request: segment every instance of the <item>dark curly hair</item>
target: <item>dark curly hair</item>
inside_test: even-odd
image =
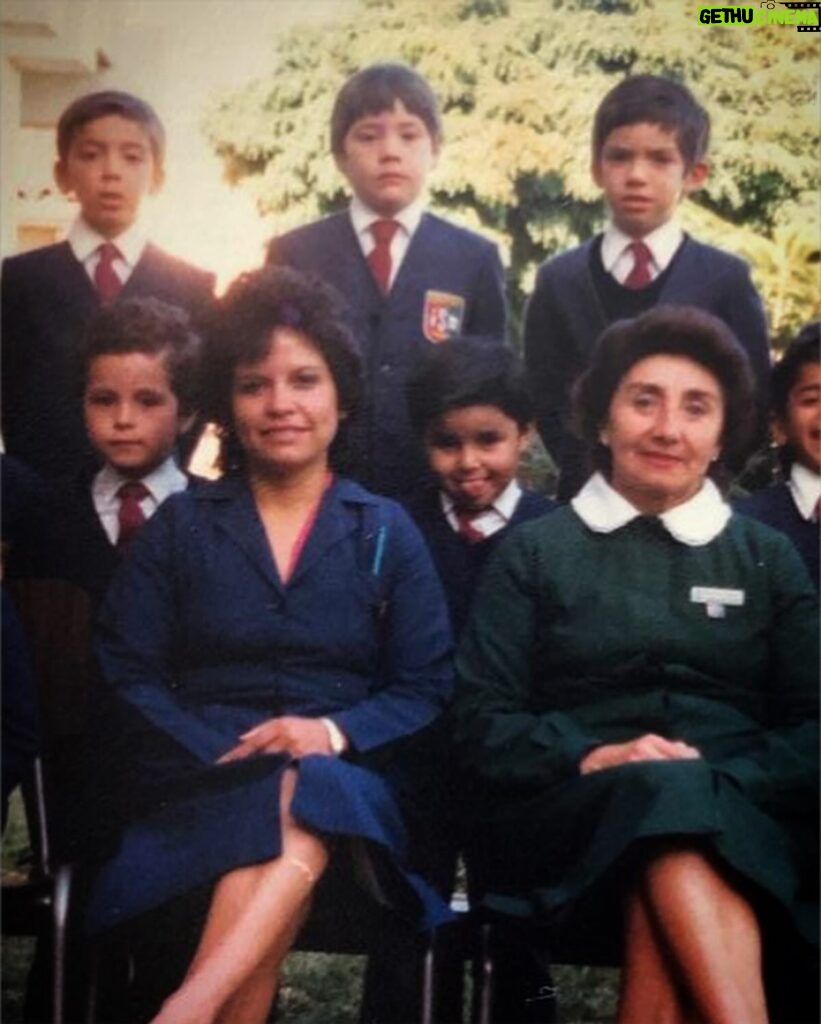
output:
[[[474,405],[490,405],[498,408],[524,431],[531,423],[534,416],[531,396],[523,364],[515,352],[491,339],[477,336],[464,336],[451,339],[430,347],[409,379],[406,387],[409,415],[415,432],[422,438],[432,422],[452,410]]]
[[[336,388],[339,411],[346,414],[331,448],[330,460],[335,469],[344,470],[348,452],[348,435],[362,399],[362,374],[360,357],[348,323],[347,308],[338,292],[318,277],[284,267],[267,266],[259,270],[243,274],[232,283],[223,298],[216,304],[206,324],[206,338],[200,386],[202,409],[205,416],[216,424],[221,440],[221,460],[223,471],[242,469],[244,456],[233,431],[232,393],[236,366],[258,362],[265,357],[273,331],[285,326],[306,336],[327,363]]]
[[[715,316],[694,307],[658,306],[634,319],[618,321],[605,330],[597,342],[590,366],[577,382],[574,390],[573,407],[576,431],[587,444],[591,465],[609,477],[611,468],[610,451],[600,441],[600,433],[608,419],[612,399],[622,379],[636,363],[651,356],[666,355],[685,357],[705,368],[719,383],[724,403],[720,458],[711,465],[710,474],[722,483],[740,471],[749,453],[756,426],[756,412],[753,377],[746,354],[726,324]]]
[[[100,308],[91,319],[84,333],[81,354],[83,387],[86,383],[91,362],[98,357],[108,355],[123,355],[136,352],[163,356],[168,374],[170,386],[178,401],[181,414],[188,415],[196,410],[199,363],[202,350],[201,338],[193,328],[188,313],[182,309],[153,297],[144,297],[123,300]]]

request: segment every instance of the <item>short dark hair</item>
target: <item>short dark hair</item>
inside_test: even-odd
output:
[[[613,397],[622,379],[636,363],[648,357],[665,354],[687,358],[702,366],[717,379],[722,393],[724,406],[720,459],[711,466],[711,473],[724,483],[728,473],[735,474],[741,469],[748,454],[756,424],[753,375],[746,354],[726,324],[711,314],[694,307],[656,306],[635,319],[617,321],[605,330],[597,342],[589,367],[577,382],[574,391],[573,406],[577,431],[587,444],[592,465],[608,475],[611,469],[610,452],[600,441],[600,432],[607,421]]]
[[[232,393],[237,365],[257,362],[265,357],[272,332],[283,326],[302,333],[325,359],[334,381],[339,409],[347,415],[331,448],[330,461],[338,468],[345,455],[346,434],[361,402],[362,394],[361,360],[348,323],[347,307],[338,292],[319,277],[286,267],[266,266],[259,270],[243,274],[235,280],[217,303],[208,320],[201,383],[203,414],[216,424],[221,438],[223,470],[235,470],[244,466],[244,455],[233,433]]]
[[[789,396],[797,380],[803,366],[810,363],[818,363],[821,358],[821,349],[818,344],[821,339],[821,321],[814,321],[803,326],[796,337],[787,347],[782,357],[773,367],[771,374],[771,390],[770,394],[772,411],[775,416],[782,419],[786,418]]]
[[[593,122],[592,149],[594,162],[600,159],[604,145],[609,135],[619,127],[640,123],[656,124],[675,132],[677,143],[686,167],[690,169],[704,157],[708,149],[710,133],[710,120],[707,112],[684,85],[662,77],[653,75],[637,75],[624,79],[607,93],[597,108]]]
[[[139,353],[163,356],[170,386],[178,401],[182,413],[187,415],[195,410],[199,373],[199,363],[202,346],[200,337],[194,330],[188,313],[182,309],[153,297],[143,297],[122,300],[100,308],[91,319],[85,331],[82,353],[83,383],[87,383],[91,363],[100,356]]]
[[[60,161],[64,163],[67,159],[72,142],[81,129],[88,123],[110,115],[116,115],[136,123],[143,127],[149,140],[157,171],[161,174],[163,170],[166,141],[164,127],[154,109],[145,101],[127,92],[111,90],[85,94],[73,101],[61,114],[57,127],[57,148]]]
[[[337,94],[331,116],[331,149],[335,157],[340,158],[344,155],[344,143],[346,135],[354,123],[362,117],[376,115],[393,108],[397,101],[402,103],[409,112],[422,120],[435,146],[440,145],[442,138],[442,126],[437,99],[427,81],[411,67],[398,63],[378,63],[360,70],[348,79]]]
[[[487,405],[497,407],[524,431],[533,420],[533,405],[522,361],[512,350],[488,338],[463,336],[432,345],[408,380],[406,391],[409,414],[414,431],[422,438],[433,421],[452,410],[475,405]]]

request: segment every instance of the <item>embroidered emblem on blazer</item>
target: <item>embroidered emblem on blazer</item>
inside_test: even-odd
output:
[[[461,296],[449,293],[429,290],[425,294],[422,329],[425,337],[432,343],[441,342],[460,334],[465,312],[465,299]]]

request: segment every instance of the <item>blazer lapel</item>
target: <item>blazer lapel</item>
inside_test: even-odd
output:
[[[591,251],[594,240],[590,240],[577,250],[578,263],[574,266],[565,283],[569,289],[575,290],[576,295],[571,306],[581,322],[576,336],[587,339],[587,350],[591,351],[594,343],[607,326],[607,320],[598,294],[596,290],[590,267]],[[566,309],[570,307],[571,303],[565,300]]]
[[[699,250],[700,246],[691,239],[685,235],[679,251],[675,254],[672,266],[662,289],[659,299],[659,303],[676,304],[692,304],[694,286],[707,272],[700,259]]]
[[[347,486],[346,482],[335,481],[333,485],[325,492],[316,519],[298,560],[296,567],[289,581],[289,585],[297,582],[319,562],[331,548],[355,531],[358,525],[358,518],[355,508],[349,507],[343,500],[345,490]]]
[[[261,574],[269,584],[279,592],[284,591],[263,525],[257,512],[249,486],[243,478],[224,478],[197,496],[212,503],[214,522],[246,556],[257,572]]]

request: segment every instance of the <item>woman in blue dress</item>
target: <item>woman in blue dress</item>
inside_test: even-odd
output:
[[[281,964],[306,917],[314,888],[331,860],[344,846],[355,847],[392,903],[421,922],[434,923],[448,909],[415,871],[407,817],[413,814],[417,769],[413,741],[437,720],[451,692],[450,637],[441,589],[420,536],[401,508],[332,473],[340,424],[354,415],[359,395],[359,361],[331,290],[290,270],[266,269],[238,279],[215,313],[204,362],[204,412],[221,428],[225,476],[168,501],[144,529],[115,580],[102,612],[97,653],[122,729],[118,734],[121,771],[114,783],[121,818],[117,849],[99,871],[88,909],[91,929],[99,934],[195,888],[213,884],[210,907],[196,954],[180,987],[163,1003],[155,1024],[266,1021]]]
[[[694,309],[659,308],[605,332],[576,395],[580,426],[599,468],[570,504],[518,529],[500,549],[484,577],[457,655],[457,738],[477,795],[472,818],[471,861],[487,906],[542,923],[559,941],[620,959],[623,968],[618,1017],[619,1024],[763,1024],[769,1017],[761,971],[768,938],[795,951],[786,981],[797,990],[800,967],[818,963],[808,943],[817,929],[818,693],[818,613],[814,589],[789,540],[767,527],[731,512],[711,479],[726,462],[736,466],[753,413],[749,368],[738,345],[719,320]],[[789,1012],[772,1020],[799,1020]]]

